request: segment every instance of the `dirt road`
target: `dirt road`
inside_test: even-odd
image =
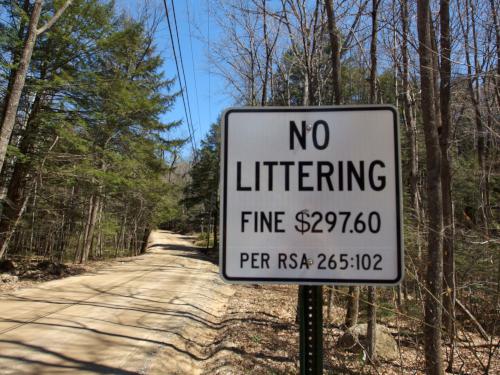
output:
[[[208,353],[207,349],[220,325],[218,321],[233,290],[219,279],[216,267],[192,248],[184,237],[170,233],[158,231],[152,235],[148,254],[117,263],[94,274],[88,274],[45,283],[35,287],[0,296],[0,374],[73,374],[77,373],[122,374],[196,374],[201,372]]]

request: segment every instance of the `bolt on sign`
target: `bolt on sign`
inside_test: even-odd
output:
[[[345,107],[299,107],[231,108],[225,112],[222,120],[221,173],[221,247],[220,266],[222,277],[229,282],[264,282],[306,284],[397,284],[403,277],[403,258],[401,224],[401,195],[398,120],[397,110],[393,106],[372,105]]]

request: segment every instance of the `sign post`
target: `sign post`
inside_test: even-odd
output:
[[[236,283],[267,283],[300,284],[300,306],[301,336],[301,374],[321,374],[322,337],[321,332],[322,306],[321,285],[396,285],[403,278],[403,258],[401,224],[401,200],[398,119],[397,111],[393,106],[373,105],[372,106],[231,108],[225,112],[222,121],[221,168],[221,226],[220,270],[224,281]]]
[[[318,375],[323,373],[323,345],[322,324],[323,320],[322,303],[322,286],[305,286],[299,286],[299,338],[300,360],[300,375]]]

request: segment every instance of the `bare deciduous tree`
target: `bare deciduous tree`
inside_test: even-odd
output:
[[[429,0],[422,0],[417,3],[417,23],[419,39],[420,72],[421,80],[421,100],[426,149],[427,185],[427,199],[433,203],[427,207],[428,225],[429,226],[426,264],[427,268],[425,301],[424,332],[426,369],[428,375],[444,375],[442,359],[441,336],[442,305],[441,298],[442,294],[443,260],[442,254],[443,232],[443,221],[441,175],[441,152],[436,121],[433,67]]]

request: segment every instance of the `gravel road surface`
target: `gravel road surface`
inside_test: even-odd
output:
[[[222,283],[217,273],[217,267],[196,250],[185,237],[165,231],[157,231],[152,234],[148,253],[122,262],[114,262],[108,267],[95,273],[72,277],[40,284],[36,287],[0,295],[0,374],[199,374],[210,355],[208,350],[217,331],[220,327],[220,318],[224,313],[228,299],[233,292],[231,287]]]

